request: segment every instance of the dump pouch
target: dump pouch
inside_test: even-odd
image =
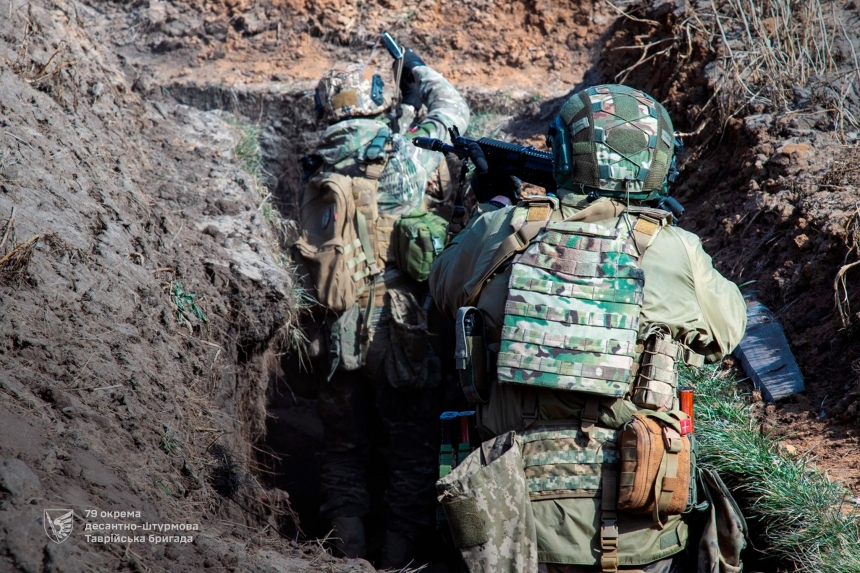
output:
[[[445,248],[447,221],[437,215],[419,210],[415,210],[410,213],[402,215],[394,225],[395,260],[398,268],[419,282],[426,281],[429,276],[431,266],[436,257]]]
[[[458,311],[455,322],[455,336],[456,340],[455,357],[455,367],[459,374],[461,387],[467,399],[470,404],[486,403],[489,398],[489,355],[487,348],[484,317],[480,310],[474,307],[461,307]]]
[[[745,520],[737,504],[716,471],[708,469],[699,469],[701,491],[710,503],[707,513],[707,518],[698,549],[698,573],[738,573],[742,571],[741,551],[746,547],[747,527]]]
[[[519,443],[514,432],[509,432],[484,443],[455,468],[452,472],[436,482],[439,499],[451,528],[453,539],[471,573],[536,573],[538,569],[535,523],[524,477]]]
[[[619,483],[618,510],[634,513],[652,513],[658,528],[662,526],[659,516],[680,514],[687,508],[690,495],[691,462],[691,446],[689,438],[682,434],[689,419],[685,413],[679,411],[659,412],[642,411],[634,414],[621,432],[621,473]]]
[[[409,289],[393,288],[387,291],[391,313],[388,323],[388,350],[385,355],[384,366],[387,372],[386,378],[393,387],[422,389],[436,386],[441,380],[439,361],[429,350],[427,314]]]

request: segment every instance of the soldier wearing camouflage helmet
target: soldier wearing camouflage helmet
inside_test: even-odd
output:
[[[439,362],[427,345],[426,312],[427,287],[397,269],[392,256],[392,228],[401,216],[422,209],[427,184],[442,160],[439,154],[414,147],[408,141],[419,135],[447,139],[446,126],[467,127],[470,113],[466,102],[443,76],[425,64],[412,50],[406,51],[399,88],[402,93],[400,114],[394,114],[395,92],[379,73],[362,64],[339,65],[325,74],[315,90],[316,115],[326,126],[305,170],[310,183],[332,173],[350,179],[362,232],[348,248],[365,252],[349,262],[350,273],[373,264],[373,289],[360,292],[355,314],[345,313],[332,325],[329,319],[325,336],[328,346],[315,361],[315,371],[322,375],[317,409],[324,426],[324,450],[320,479],[322,495],[321,517],[331,523],[333,543],[341,554],[351,557],[366,557],[364,519],[370,508],[367,481],[375,418],[381,418],[387,438],[383,445],[390,477],[384,499],[387,511],[380,567],[403,567],[411,560],[411,547],[419,532],[430,524],[434,506],[433,484],[438,473],[438,419],[441,396]],[[331,229],[349,213],[326,210],[321,220],[308,223]],[[332,348],[361,348],[352,362]],[[419,121],[411,121],[420,110],[425,110]]]
[[[430,276],[431,293],[440,309],[450,316],[473,316],[477,308],[486,328],[482,339],[492,355],[485,384],[464,385],[475,403],[484,446],[436,485],[457,545],[472,571],[540,571],[569,573],[624,570],[658,572],[681,571],[689,526],[678,510],[663,512],[678,477],[693,471],[673,456],[684,448],[674,446],[659,454],[666,460],[651,499],[656,509],[643,513],[622,510],[621,490],[634,485],[635,448],[622,452],[621,437],[633,419],[665,420],[663,432],[670,444],[690,444],[683,413],[678,411],[676,362],[695,364],[718,361],[740,342],[746,326],[745,303],[737,287],[717,272],[697,236],[673,225],[673,214],[644,204],[666,196],[674,174],[675,141],[671,119],[662,105],[643,92],[620,85],[600,85],[571,95],[550,125],[548,140],[552,147],[557,196],[525,198],[515,206],[486,205],[435,261]],[[458,330],[458,357],[462,367],[476,343]],[[622,471],[623,454],[634,461]]]

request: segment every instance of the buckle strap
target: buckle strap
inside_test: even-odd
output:
[[[600,564],[603,573],[611,573],[617,571],[619,563],[618,554],[618,540],[619,534],[616,509],[617,499],[617,473],[605,466],[602,473],[601,518],[600,534],[601,554]]]
[[[524,428],[531,426],[536,420],[538,416],[538,403],[537,390],[535,387],[527,386],[523,388],[522,397],[522,415]]]
[[[588,436],[590,441],[593,437],[592,434],[599,417],[599,410],[600,398],[593,396],[588,396],[585,404],[581,412],[581,430]]]

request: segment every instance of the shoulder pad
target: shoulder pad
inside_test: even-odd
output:
[[[550,204],[554,210],[559,208],[559,202],[558,198],[544,195],[524,195],[526,196],[521,196],[517,205],[519,207],[529,207],[540,204]]]
[[[640,206],[628,206],[625,211],[632,215],[641,216],[654,220],[660,224],[660,226],[671,225],[673,222],[674,218],[671,212],[656,208]]]

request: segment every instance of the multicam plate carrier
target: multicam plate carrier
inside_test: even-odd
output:
[[[643,297],[644,275],[638,264],[639,252],[629,228],[629,217],[620,217],[618,227],[606,227],[591,223],[567,221],[551,221],[523,252],[514,258],[508,290],[497,370],[499,382],[521,384],[622,398],[628,392],[636,351],[636,343]],[[514,217],[514,223],[529,216],[527,207],[518,207]]]

